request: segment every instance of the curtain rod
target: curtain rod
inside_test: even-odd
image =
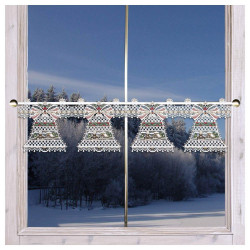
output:
[[[240,105],[240,100],[236,99],[231,102],[226,102],[222,101],[214,102],[201,101],[195,102],[190,101],[178,102],[171,101],[161,102],[137,102],[139,101],[131,102],[120,102],[116,101],[110,102],[100,102],[102,101],[94,102],[65,102],[67,101],[59,102],[29,102],[31,101],[23,102],[18,102],[14,99],[9,102],[10,106],[15,107],[25,105],[191,105],[189,104],[197,105],[201,104],[202,105],[206,105],[204,104],[211,105],[221,104],[226,105],[231,105],[237,107],[241,106]]]

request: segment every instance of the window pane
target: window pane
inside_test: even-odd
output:
[[[184,101],[185,98],[189,98],[193,101],[216,101],[225,96],[225,56],[224,39],[225,33],[224,6],[130,6],[129,13],[129,65],[128,86],[129,98],[136,98],[140,101],[165,101],[168,97],[176,101]],[[214,153],[183,153],[183,147],[189,136],[189,131],[194,121],[190,119],[167,119],[166,127],[169,140],[175,144],[174,153],[138,153],[134,152],[129,154],[129,185],[130,207],[128,212],[130,226],[184,227],[200,226],[225,226],[225,173],[225,159],[224,154]],[[130,123],[130,139],[132,140],[138,131],[139,120],[133,119]],[[219,123],[219,129],[224,140],[224,118]]]
[[[167,98],[171,98],[175,101],[182,101],[186,98],[190,98],[194,101],[208,100],[211,101],[217,101],[225,95],[224,38],[225,34],[224,13],[224,6],[130,6],[129,13],[129,74],[128,78],[129,92],[129,98],[137,97],[140,101],[163,101]]]
[[[123,101],[124,35],[124,6],[29,6],[29,71],[28,69],[30,97],[32,101],[58,101],[61,97],[75,102],[81,95],[86,101],[111,100],[116,97]],[[79,226],[89,227],[96,226],[123,226],[123,189],[124,169],[122,153],[99,153],[77,152],[77,147],[86,129],[86,121],[82,119],[57,119],[59,131],[63,140],[67,145],[67,152],[43,153],[29,153],[28,172],[29,181],[28,186],[29,190],[28,195],[29,202],[28,217],[28,226],[34,227]],[[114,119],[113,124],[115,136],[122,146],[123,138],[122,121]],[[105,209],[109,207],[118,207],[117,209]],[[29,121],[29,131],[31,126],[31,121]]]
[[[119,98],[122,100],[124,93],[123,80],[124,74],[123,70],[124,66],[124,6],[29,6],[29,87],[32,92],[37,88],[43,88],[45,92],[52,84],[59,93],[64,88],[69,95],[75,92],[77,92],[88,101],[98,101],[106,95],[108,99]]]

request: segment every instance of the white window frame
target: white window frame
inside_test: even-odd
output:
[[[17,118],[17,110],[9,106],[8,102],[13,98],[23,102],[27,97],[27,39],[28,6],[6,6],[6,101],[6,144],[6,176],[6,244],[245,244],[245,191],[244,187],[245,173],[245,120],[244,116],[245,104],[245,43],[244,39],[245,25],[244,20],[245,6],[225,6],[225,17],[226,87],[226,101],[231,101],[238,98],[241,103],[240,108],[233,108],[232,117],[226,121],[226,142],[228,146],[228,153],[226,153],[226,169],[225,174],[226,190],[226,227],[220,227],[165,228],[135,227],[91,228],[69,227],[27,227],[27,153],[24,153],[22,147],[27,137],[27,120]]]

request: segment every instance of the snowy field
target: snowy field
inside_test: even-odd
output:
[[[164,200],[154,201],[148,205],[131,208],[129,208],[128,213],[129,214],[128,223],[130,227],[212,227],[219,227],[225,225],[225,198],[224,194],[215,194],[208,197],[191,199],[187,201],[173,202],[166,201]],[[94,207],[91,211],[86,208],[78,209],[63,209],[50,207],[48,208],[43,205],[37,204],[37,201],[35,191],[29,191],[28,226],[33,227],[117,227],[123,227],[123,208],[102,208],[98,203],[94,204]]]

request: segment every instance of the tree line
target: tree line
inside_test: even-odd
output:
[[[47,206],[58,206],[62,208],[87,206],[91,209],[93,201],[100,201],[104,207],[124,206],[124,154],[123,150],[124,140],[124,118],[111,118],[115,136],[122,146],[121,153],[115,152],[96,153],[90,152],[78,153],[76,147],[82,138],[86,127],[86,119],[69,118],[71,119],[58,119],[58,125],[61,136],[67,145],[67,152],[56,152],[50,153],[30,152],[28,164],[28,182],[29,188],[40,188],[46,191],[41,201]],[[129,149],[129,207],[148,204],[152,200],[165,199],[175,201],[185,200],[191,197],[200,197],[217,192],[225,192],[225,158],[223,153],[184,153],[183,147],[189,136],[184,119],[180,118],[166,121],[166,128],[168,136],[175,146],[175,152],[171,153],[162,152],[156,153],[133,153]],[[29,100],[34,101],[57,101],[62,98],[68,101],[76,101],[81,97],[79,93],[72,93],[68,99],[68,94],[63,90],[58,95],[52,85],[46,92],[41,89],[37,89],[29,93]],[[136,118],[128,118],[129,132],[129,146],[138,131],[140,120]],[[32,120],[28,122],[30,128]],[[108,100],[105,96],[102,101]]]

